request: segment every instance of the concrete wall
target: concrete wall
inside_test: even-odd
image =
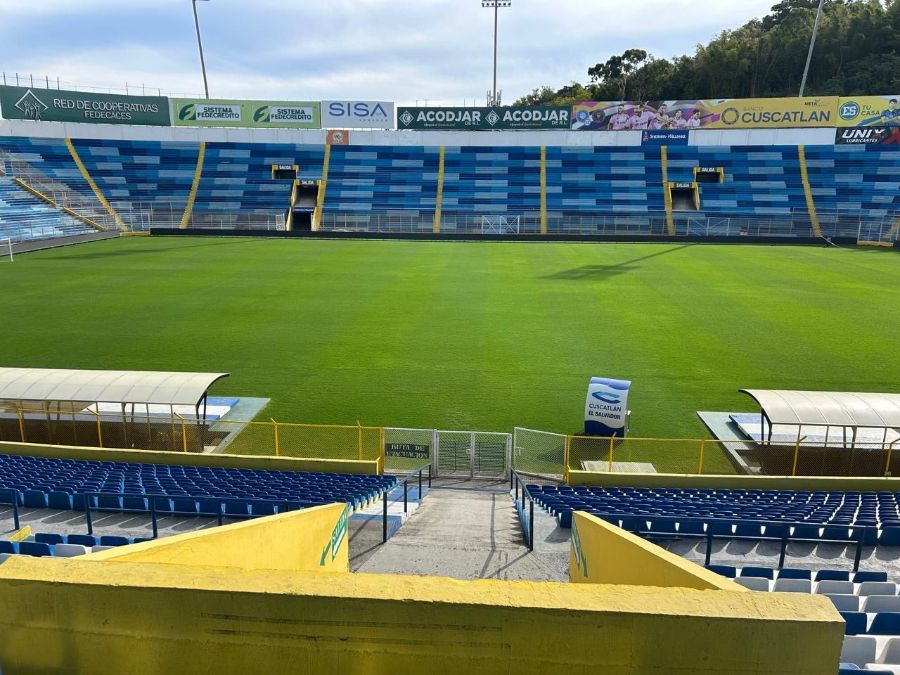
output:
[[[799,477],[777,476],[720,475],[621,473],[593,472],[569,470],[569,485],[589,485],[619,487],[648,487],[748,489],[781,489],[833,491],[849,490],[860,491],[900,491],[900,478],[858,477]]]
[[[25,120],[0,120],[0,136],[32,136],[36,137],[200,142],[265,142],[325,145],[326,130],[196,128],[192,127],[160,127],[49,122],[36,122]],[[641,146],[641,131],[599,132],[561,131],[502,131],[480,132],[352,130],[350,137],[352,145],[405,146],[553,146],[576,147],[611,146]],[[818,145],[834,145],[835,128],[813,129],[696,130],[690,132],[690,145]]]
[[[91,554],[83,559],[110,562],[133,562],[226,567],[245,569],[263,566],[272,570],[322,572],[349,572],[348,523],[349,510],[346,504],[338,503],[289,513],[188,533]]]
[[[307,574],[258,569],[235,569],[73,559],[38,559],[21,557],[0,565],[0,656],[4,673],[70,672],[137,675],[167,673],[426,673],[430,675],[508,673],[635,675],[678,673],[685,675],[835,675],[844,625],[824,597],[620,586],[499,581],[460,581],[441,578],[362,574]],[[266,564],[267,552],[258,550],[258,564]]]
[[[282,457],[187,453],[141,450],[96,448],[0,442],[0,453],[15,455],[68,459],[184,465],[210,467],[241,468],[261,470],[325,472],[374,475],[378,473],[378,460],[307,459]]]
[[[583,512],[574,512],[570,550],[570,581],[576,583],[615,584],[637,585],[745,592],[744,587],[632,534]]]

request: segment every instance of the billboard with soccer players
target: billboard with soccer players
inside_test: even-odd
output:
[[[647,101],[579,102],[573,106],[572,129],[585,131],[658,130],[730,129],[819,127],[836,126],[838,97],[807,97],[802,98],[734,99]]]

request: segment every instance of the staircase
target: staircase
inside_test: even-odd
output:
[[[9,239],[14,242],[20,242],[73,236],[96,233],[96,229],[45,202],[14,183],[12,179],[4,175],[0,175],[0,239]]]

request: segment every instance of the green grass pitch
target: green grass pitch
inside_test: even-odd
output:
[[[3,366],[226,371],[232,373],[212,394],[272,397],[262,417],[285,421],[511,431],[514,426],[576,433],[581,427],[585,390],[591,375],[632,379],[633,437],[703,437],[696,410],[753,410],[751,401],[736,392],[741,387],[897,392],[900,379],[900,258],[895,251],[790,246],[339,241],[153,237],[120,239],[26,254],[0,264]]]

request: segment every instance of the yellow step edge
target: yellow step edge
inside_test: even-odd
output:
[[[435,210],[432,229],[433,233],[440,233],[441,229],[443,190],[445,178],[445,146],[440,146],[439,153],[439,160],[437,186]]]
[[[326,142],[323,160],[322,171],[322,176],[319,184],[316,205],[311,229],[317,232],[320,228],[320,221],[324,205],[330,163],[331,145]]]
[[[73,144],[71,138],[66,137],[65,143],[73,160],[78,168],[82,176],[91,188],[100,203],[111,216],[121,231],[129,231],[128,227],[110,204],[96,183],[90,175]]]
[[[809,216],[814,236],[818,237],[822,237],[822,232],[814,201],[808,176],[808,172],[804,145],[798,145],[798,156],[802,182]]]
[[[187,229],[190,221],[201,177],[205,155],[206,141],[200,141],[196,166],[191,188],[180,225],[180,229]]]

